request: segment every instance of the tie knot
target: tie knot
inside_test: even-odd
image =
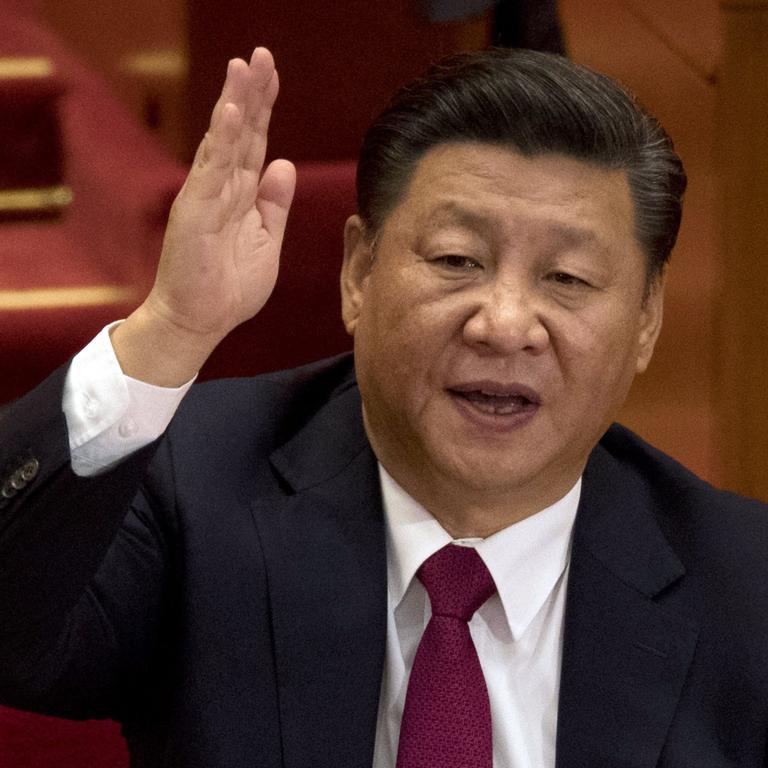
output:
[[[476,611],[496,590],[491,574],[474,548],[449,544],[427,559],[418,570],[417,575],[427,591],[430,599],[433,615],[451,616],[468,622]]]

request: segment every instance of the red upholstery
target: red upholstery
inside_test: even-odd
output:
[[[20,14],[6,14],[8,23],[0,27],[0,54],[49,55],[68,90],[61,109],[67,181],[73,188],[74,202],[61,222],[5,223],[0,226],[0,291],[72,286],[113,285],[131,291],[121,302],[48,309],[0,310],[0,359],[6,361],[0,381],[0,404],[23,393],[69,357],[110,320],[126,315],[148,289],[159,252],[164,221],[170,201],[182,182],[184,172],[162,152],[151,137],[138,127],[98,77],[81,65],[48,30]],[[237,329],[207,365],[202,377],[243,374],[292,365],[346,349],[350,345],[339,320],[338,270],[341,262],[343,222],[354,209],[353,163],[301,164],[296,199],[289,222],[281,272],[275,295],[258,319]]]
[[[44,77],[20,78],[4,78],[0,90],[0,191],[36,190],[45,192],[62,184],[64,174],[59,119],[59,106],[63,88],[59,79],[52,74]],[[50,198],[47,206],[38,201],[36,208],[25,210],[8,206],[0,208],[0,221],[34,218],[58,218],[59,208]]]
[[[107,303],[66,308],[26,310],[0,309],[0,402],[22,393],[68,357],[103,324],[127,311],[148,281],[161,243],[162,223],[170,203],[183,178],[183,172],[132,119],[99,78],[81,65],[56,37],[29,15],[35,4],[0,0],[0,56],[45,56],[53,61],[56,83],[65,89],[59,112],[64,159],[64,181],[73,189],[74,201],[60,221],[0,223],[0,292],[96,285],[133,288],[133,296],[119,304]],[[0,768],[109,768],[128,765],[126,749],[115,723],[74,723],[0,708]],[[49,168],[39,168],[42,179]],[[46,163],[43,153],[37,159]]]
[[[353,162],[299,165],[297,193],[288,228],[278,284],[272,298],[259,317],[241,326],[221,345],[207,365],[202,377],[245,374],[296,364],[349,349],[350,342],[340,321],[338,275],[341,262],[343,222],[354,209],[354,166]],[[0,708],[0,768],[110,768],[128,765],[125,748],[115,723],[73,723]],[[87,341],[98,329],[122,313],[117,305],[0,313],[3,331],[0,341],[0,356],[16,363],[5,366],[2,387],[21,393]],[[57,268],[75,254],[62,252],[47,276],[26,273],[27,279],[45,278],[46,283],[66,282],[70,274]],[[17,285],[24,285],[22,265],[17,263]],[[6,241],[0,228],[0,245]]]
[[[166,213],[185,173],[134,120],[101,80],[78,61],[52,33],[32,17],[6,5],[9,0],[0,0],[0,56],[45,56],[53,62],[56,80],[65,90],[59,106],[64,157],[64,182],[72,188],[74,199],[60,220],[48,222],[26,221],[0,224],[0,292],[72,287],[111,286],[124,292],[123,298],[67,308],[23,310],[6,308],[0,300],[0,358],[4,362],[0,385],[0,403],[18,395],[64,361],[107,320],[124,314],[141,298],[149,283],[158,256]]]
[[[124,290],[124,299],[70,308],[27,311],[0,307],[0,357],[4,362],[0,385],[0,403],[18,395],[67,358],[109,318],[122,315],[139,300],[149,283],[160,247],[164,221],[169,205],[183,180],[184,172],[135,121],[98,76],[89,71],[53,34],[31,16],[5,6],[8,0],[0,0],[0,56],[45,56],[52,61],[57,81],[65,92],[59,106],[64,157],[64,182],[70,186],[75,199],[59,221],[0,223],[0,292],[69,287],[113,286]]]
[[[6,708],[0,708],[0,767],[5,768],[128,768],[127,749],[116,724],[108,721],[82,723],[35,715]]]
[[[220,346],[202,372],[201,378],[241,375],[295,365],[348,349],[351,345],[341,323],[338,278],[342,255],[342,235],[345,218],[354,210],[354,163],[308,163],[299,166],[297,193],[287,229],[280,274],[274,294],[260,315],[234,331]],[[0,402],[25,392],[80,348],[105,324],[126,314],[132,308],[129,301],[119,304],[102,304],[54,309],[0,310],[0,359],[6,361],[0,383]],[[0,278],[4,286],[20,289],[43,286],[90,285],[109,281],[130,286],[108,263],[90,261],[91,249],[83,248],[56,223],[38,224],[7,224],[0,227]]]
[[[272,297],[257,317],[236,329],[219,347],[204,368],[201,378],[244,375],[293,366],[351,349],[351,341],[341,324],[339,278],[343,252],[343,227],[347,217],[355,211],[354,188],[355,163],[343,162],[298,164],[297,189],[287,228],[278,281]]]
[[[271,123],[271,145],[274,155],[301,161],[343,159],[357,154],[364,133],[374,116],[384,108],[395,89],[423,71],[431,62],[456,50],[461,35],[455,25],[431,24],[426,17],[424,0],[389,0],[385,3],[364,0],[315,0],[306,3],[281,0],[228,0],[224,6],[217,0],[187,0],[192,91],[189,95],[191,125],[197,134],[205,130],[209,112],[217,96],[220,78],[229,57],[249,55],[255,43],[272,50],[280,75],[280,95]]]
[[[5,14],[0,0],[4,23],[0,30],[0,53],[52,56],[68,90],[61,113],[66,166],[65,179],[74,189],[74,203],[61,221],[4,223],[0,225],[0,291],[108,285],[133,291],[123,302],[36,309],[0,309],[0,403],[22,393],[74,353],[106,323],[129,312],[147,288],[158,255],[166,210],[183,177],[183,171],[164,155],[152,139],[138,128],[97,77],[79,64],[52,35],[24,16]],[[204,370],[203,377],[244,374],[296,364],[341,351],[351,346],[339,319],[338,273],[341,262],[343,223],[354,208],[354,163],[338,162],[300,165],[295,203],[288,225],[280,276],[274,295],[258,318],[241,326],[221,346]],[[0,768],[125,768],[128,756],[117,725],[109,722],[76,723],[0,708]]]
[[[72,187],[75,200],[60,221],[0,223],[0,292],[52,288],[108,286],[128,292],[122,300],[51,308],[0,309],[0,404],[24,392],[73,354],[105,324],[128,313],[148,288],[159,252],[165,216],[171,201],[185,174],[133,120],[100,79],[79,63],[47,29],[0,0],[0,55],[49,56],[66,91],[60,110],[65,168],[64,181]],[[338,271],[341,263],[343,223],[354,208],[354,163],[348,162],[300,165],[296,198],[289,222],[278,285],[270,302],[257,319],[240,326],[221,346],[204,370],[203,377],[244,374],[296,364],[341,351],[351,346],[339,319]],[[107,722],[76,723],[0,708],[0,768],[124,768],[128,755],[116,724]]]

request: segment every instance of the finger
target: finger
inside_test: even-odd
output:
[[[197,150],[191,169],[184,186],[185,193],[190,194],[196,198],[205,200],[218,196],[230,176],[237,154],[236,143],[242,131],[242,114],[235,104],[227,103],[222,108],[217,119],[213,123]]]
[[[233,59],[228,62],[226,75],[222,90],[212,112],[211,126],[217,122],[224,107],[228,103],[233,103],[245,114],[251,78],[250,67],[241,59]]]
[[[250,64],[241,59],[234,59],[229,62],[227,76],[223,90],[224,99],[236,103],[245,115],[258,108],[260,101],[260,95],[266,88],[275,69],[271,53],[265,48],[256,48],[252,54]]]
[[[265,89],[261,106],[258,111],[249,115],[247,124],[244,131],[245,144],[241,147],[242,153],[241,165],[245,169],[258,173],[263,166],[268,144],[268,131],[272,113],[272,107],[279,91],[279,80],[277,71],[274,71],[270,80]]]
[[[263,165],[267,142],[267,133],[273,106],[279,90],[279,82],[271,54],[265,48],[256,48],[249,64],[252,74],[252,84],[245,107],[245,127],[241,149],[241,161],[244,168],[259,172]]]
[[[256,80],[258,86],[262,88],[269,81],[271,74],[275,69],[275,64],[274,59],[271,53],[267,48],[259,46],[255,48],[249,61],[249,66]]]
[[[263,226],[275,243],[279,245],[282,241],[289,211],[294,194],[296,182],[296,171],[294,165],[286,160],[275,160],[269,164],[260,183],[256,202],[256,206],[261,216]]]

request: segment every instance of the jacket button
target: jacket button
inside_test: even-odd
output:
[[[20,469],[18,472],[23,479],[25,484],[35,478],[39,470],[39,462],[35,459],[29,459]]]
[[[8,482],[13,489],[17,491],[22,489],[26,486],[27,482],[23,477],[21,470],[17,470],[11,477]]]
[[[2,498],[9,499],[13,497],[17,493],[17,489],[13,487],[11,480],[8,480],[3,486],[0,491],[0,495]]]

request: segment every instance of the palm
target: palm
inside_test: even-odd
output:
[[[186,331],[223,337],[230,330],[259,311],[270,295],[276,279],[282,238],[295,182],[294,167],[286,161],[274,161],[262,174],[269,118],[279,85],[271,56],[265,49],[256,49],[249,65],[240,59],[230,63],[224,88],[215,108],[208,133],[199,148],[186,183],[173,206],[156,281],[148,301],[155,312]]]

